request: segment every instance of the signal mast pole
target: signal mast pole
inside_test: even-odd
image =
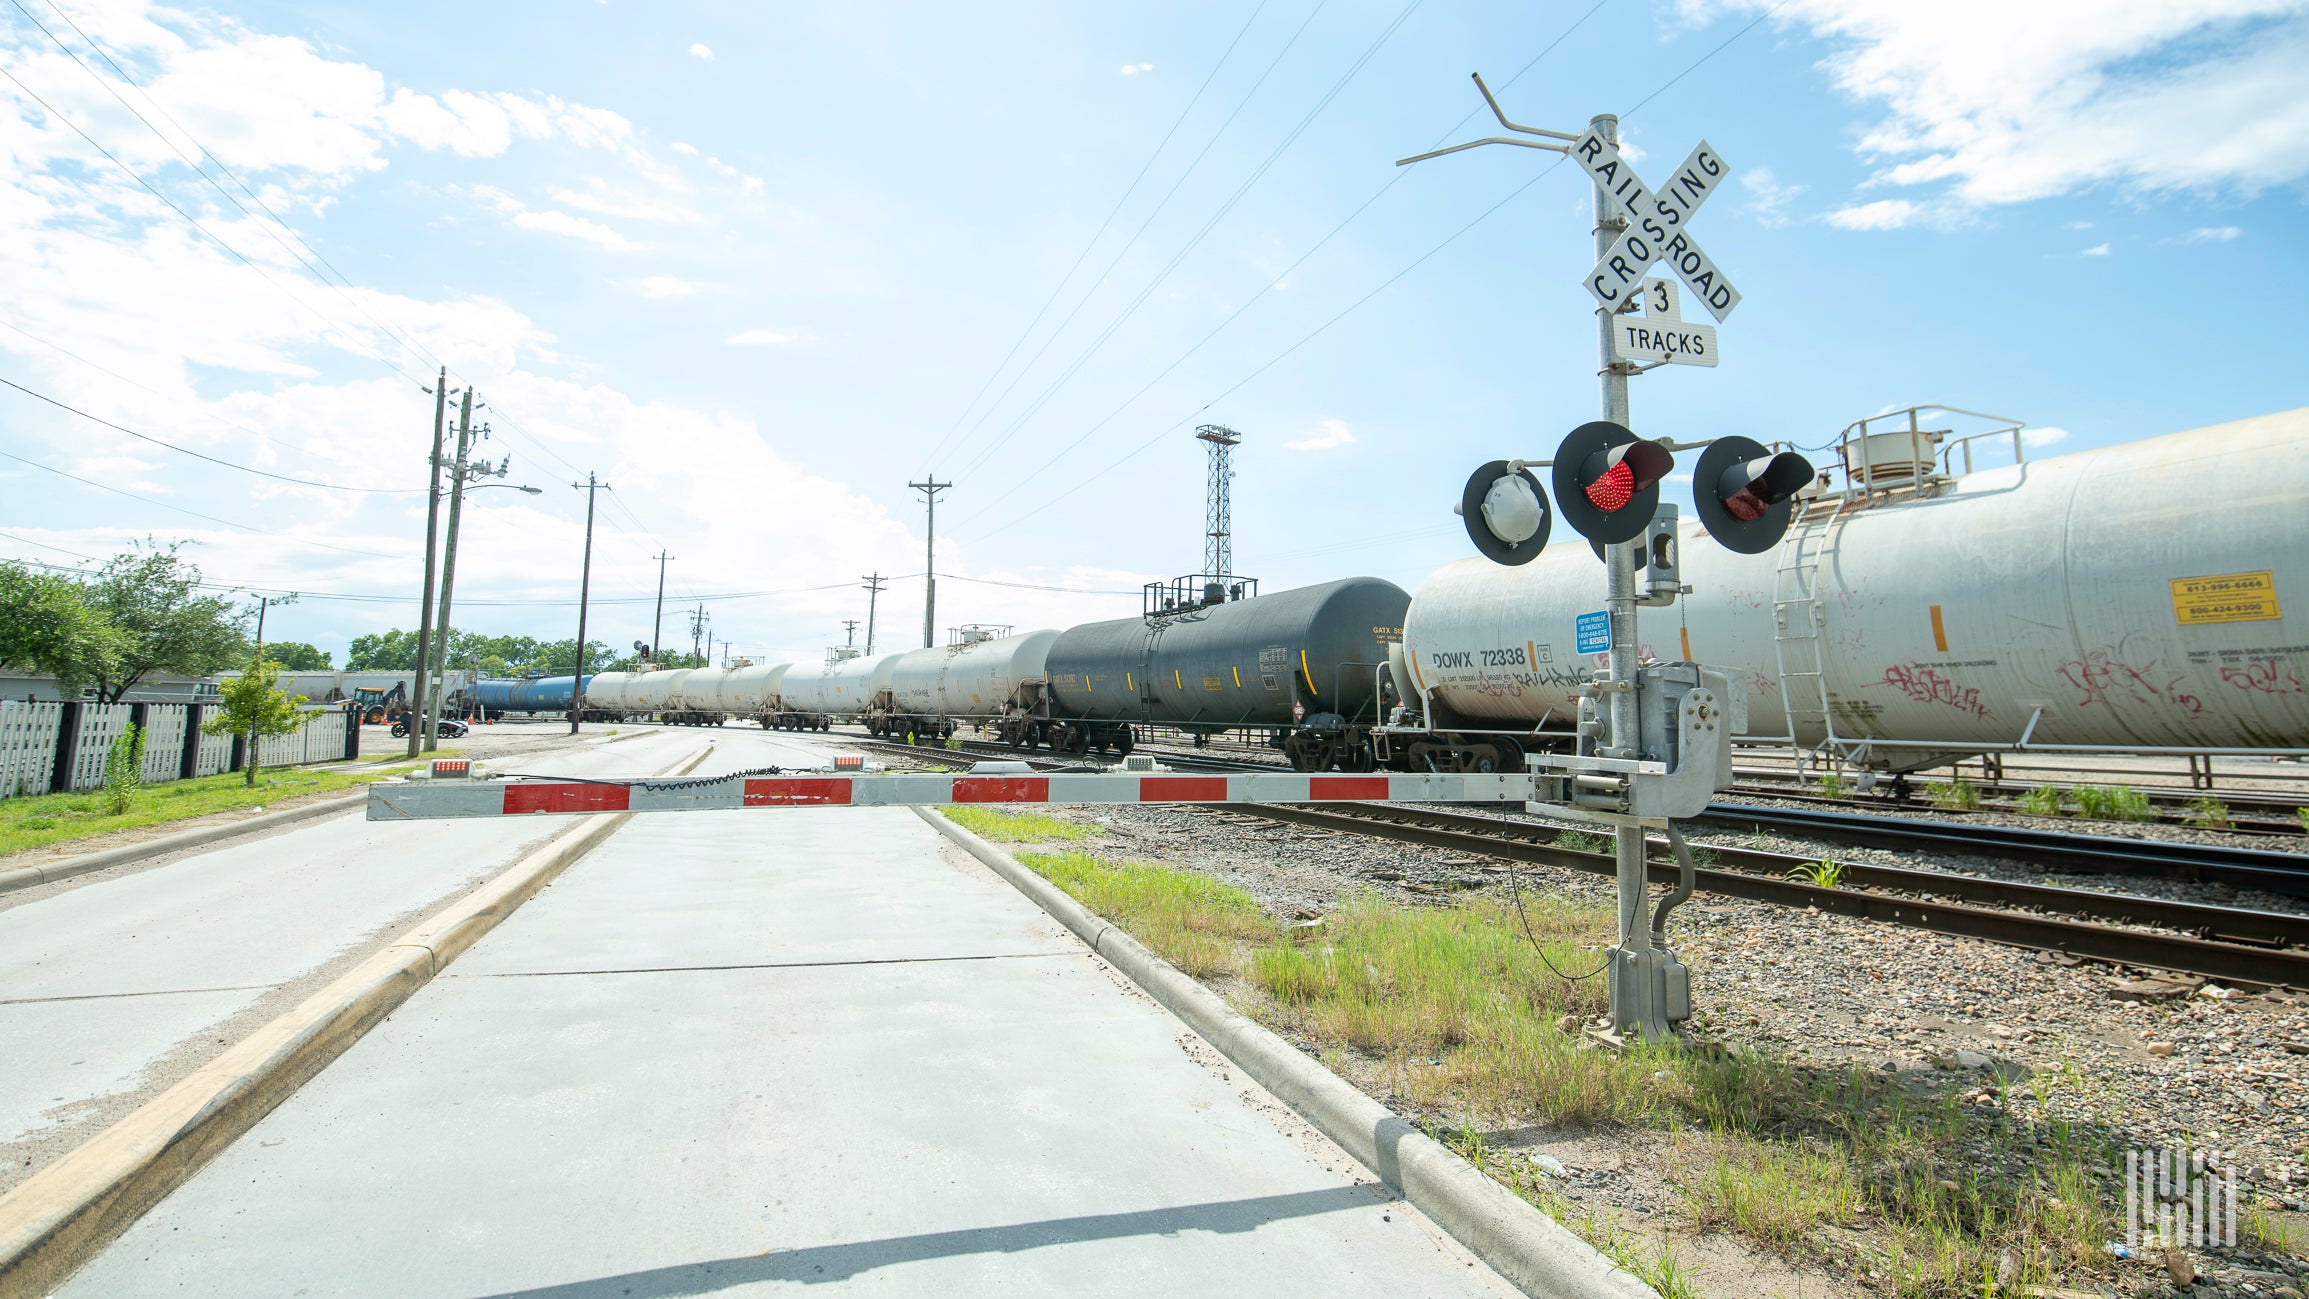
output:
[[[1611,1009],[1615,1026],[1623,1033],[1659,1018],[1659,1012],[1645,1013],[1654,980],[1648,978],[1651,934],[1647,921],[1646,831],[1639,823],[1616,826],[1617,947],[1612,954]],[[1611,632],[1609,651],[1611,758],[1636,758],[1641,747],[1639,701],[1636,689],[1638,638],[1635,547],[1644,543],[1640,538],[1605,547],[1607,575],[1606,608]],[[1596,308],[1600,361],[1601,419],[1630,428],[1629,364],[1614,357],[1611,310]],[[1626,207],[1599,183],[1594,187],[1596,255],[1605,258],[1629,223]],[[1617,146],[1617,117],[1613,113],[1593,116],[1590,127],[1607,143]]]

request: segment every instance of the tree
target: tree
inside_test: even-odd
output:
[[[267,657],[280,664],[284,670],[299,672],[326,671],[332,668],[332,654],[308,643],[283,641],[267,643],[264,648]]]
[[[416,671],[416,633],[394,629],[383,633],[362,635],[352,638],[348,648],[345,666],[347,670],[386,671]]]
[[[104,702],[117,702],[145,676],[157,672],[203,677],[246,654],[249,644],[242,628],[245,619],[225,596],[199,596],[200,569],[177,554],[182,542],[161,546],[148,544],[110,558],[84,590],[88,604],[105,616],[120,636],[120,649],[114,661],[92,674]]]
[[[122,637],[101,611],[91,608],[79,583],[67,577],[35,572],[18,562],[0,563],[0,665],[53,675],[66,698],[77,694],[84,683],[117,669]]]
[[[267,657],[254,656],[241,676],[222,683],[220,711],[203,725],[204,732],[212,735],[249,737],[243,783],[254,786],[261,738],[292,733],[306,723],[300,707],[308,700],[303,696],[288,697],[277,688],[280,667]]]

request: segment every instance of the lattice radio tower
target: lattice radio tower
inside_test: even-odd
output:
[[[1232,571],[1230,485],[1232,476],[1231,451],[1241,440],[1241,433],[1221,425],[1211,424],[1198,427],[1196,437],[1208,443],[1208,472],[1204,571],[1213,577],[1229,575]]]

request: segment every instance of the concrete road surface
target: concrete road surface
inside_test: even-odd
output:
[[[809,1285],[877,1295],[1506,1295],[1514,1292],[1009,888],[904,809],[783,809],[642,816],[575,867],[136,1226],[58,1293],[69,1296],[200,1294],[585,1298],[756,1294]],[[704,771],[820,759],[828,746],[731,729]]]
[[[76,1126],[73,1120],[110,1108],[108,1100],[152,1090],[163,1061],[246,1028],[230,1021],[279,991],[295,990],[309,976],[413,911],[421,912],[515,859],[524,847],[563,828],[543,821],[504,821],[487,824],[371,824],[355,814],[315,821],[272,835],[233,840],[162,866],[28,895],[0,912],[0,1143],[0,1151],[36,1146],[36,1154],[15,1154],[0,1185],[22,1179],[26,1159],[56,1153],[41,1137]],[[704,743],[696,732],[650,736],[537,759],[540,769],[567,774],[659,769]]]

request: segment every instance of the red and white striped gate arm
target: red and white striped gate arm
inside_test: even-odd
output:
[[[1039,774],[859,773],[754,775],[663,781],[437,780],[372,784],[366,816],[371,821],[607,812],[655,812],[806,807],[926,806],[972,804],[1315,803],[1343,801],[1524,803],[1535,795],[1531,776],[1522,773],[1394,775],[1053,773]]]

